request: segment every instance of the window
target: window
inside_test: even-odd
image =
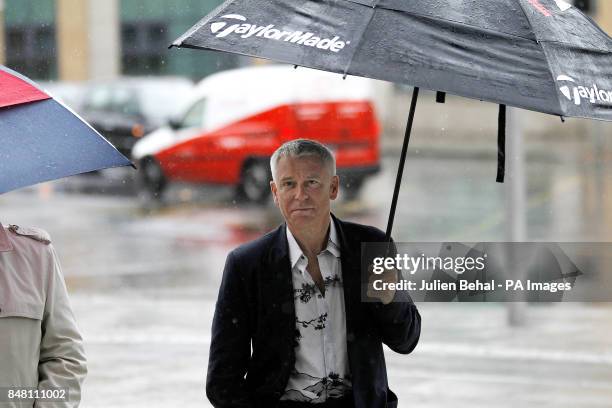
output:
[[[202,128],[203,124],[205,105],[206,100],[202,99],[191,106],[181,121],[180,126],[182,128],[194,128],[192,127]]]
[[[142,115],[140,106],[136,92],[132,89],[110,85],[103,85],[95,87],[86,97],[84,105],[84,109],[91,112],[112,112],[130,116],[140,116]]]
[[[111,91],[110,87],[106,86],[100,86],[102,87],[97,87],[90,93],[86,97],[84,105],[84,109],[92,111],[108,111],[112,110],[112,98]]]
[[[122,70],[124,74],[131,75],[139,75],[164,74],[166,71],[165,62],[166,50],[169,44],[167,36],[167,24],[162,22],[138,21],[122,23],[121,31],[122,49]]]
[[[27,76],[37,79],[51,79],[55,77],[57,69],[56,58],[56,51],[55,28],[49,25],[36,26],[24,25],[6,27],[6,62],[8,66],[22,73]]]
[[[139,102],[135,91],[128,89],[118,88],[114,90],[113,98],[113,103],[112,110],[115,112],[130,116],[142,116]]]

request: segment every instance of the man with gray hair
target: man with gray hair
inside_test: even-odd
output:
[[[333,155],[323,144],[310,140],[300,139],[284,143],[271,157],[272,180],[270,184],[274,200],[286,222],[273,231],[232,251],[227,257],[213,322],[207,381],[207,396],[215,407],[341,407],[370,408],[397,407],[397,397],[388,387],[382,343],[399,353],[409,354],[417,344],[420,333],[420,316],[413,302],[392,302],[394,294],[381,293],[377,302],[361,302],[361,242],[384,242],[384,233],[376,228],[343,221],[331,214],[331,201],[338,196],[339,184]]]
[[[336,164],[335,159],[331,151],[325,146],[318,142],[306,139],[295,139],[284,144],[275,151],[271,157],[270,162],[271,173],[274,177],[279,159],[283,157],[298,157],[309,156],[307,155],[318,157],[325,167],[327,167],[333,177],[336,175]]]

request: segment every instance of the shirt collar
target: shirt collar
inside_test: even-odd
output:
[[[308,261],[288,226],[286,228],[290,259],[292,269],[299,263],[306,267]],[[337,231],[333,220],[330,216],[330,228],[327,246],[322,252],[328,251],[338,259],[340,256],[340,248]]]
[[[13,247],[8,234],[6,230],[0,222],[0,252],[5,252],[12,251]]]
[[[336,227],[334,221],[330,217],[330,231],[327,248],[326,249],[332,253],[335,257],[340,258],[340,246],[337,232]]]

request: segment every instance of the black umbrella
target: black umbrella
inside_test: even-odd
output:
[[[563,0],[421,0],[417,1],[395,0],[227,0],[174,42],[173,46],[224,51],[329,71],[415,85],[400,161],[387,230],[390,235],[420,86],[437,92],[437,101],[442,103],[446,92],[500,104],[498,143],[498,182],[504,180],[505,106],[509,105],[555,115],[612,120],[612,39],[587,16]]]

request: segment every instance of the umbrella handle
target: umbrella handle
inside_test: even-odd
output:
[[[390,242],[395,214],[403,172],[406,156],[414,119],[416,107],[419,91],[419,87],[415,87],[413,91],[408,120],[405,132],[403,144],[397,173],[393,196],[391,204],[385,238],[385,242]]]

